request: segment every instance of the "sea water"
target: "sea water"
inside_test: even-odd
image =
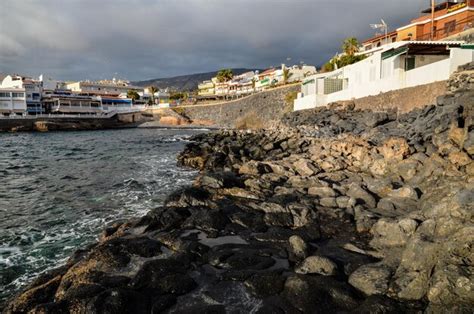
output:
[[[0,303],[33,279],[40,273],[62,265],[74,251],[95,241],[104,227],[115,221],[144,215],[149,210],[162,204],[167,195],[178,187],[190,184],[196,173],[188,169],[180,168],[176,165],[176,156],[182,150],[190,135],[203,131],[181,130],[129,129],[102,131],[34,133],[0,133]]]

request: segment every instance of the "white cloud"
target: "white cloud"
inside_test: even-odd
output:
[[[296,60],[320,64],[338,49],[342,38],[353,35],[363,38],[373,34],[368,25],[384,17],[394,27],[416,16],[426,1],[420,0],[383,1],[377,0],[165,0],[0,0],[0,70],[35,74],[43,72],[63,78],[88,78],[111,76],[116,72],[131,79],[139,79],[212,70],[225,66],[248,67],[263,67],[282,62],[289,56]]]

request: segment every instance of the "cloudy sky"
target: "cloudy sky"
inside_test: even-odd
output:
[[[384,18],[392,28],[399,27],[418,15],[421,9],[429,6],[429,0],[0,0],[0,73],[43,74],[65,80],[96,79],[116,77],[138,80],[210,71],[226,67],[264,68],[284,62],[290,57],[294,63],[321,64],[336,53],[344,37],[353,36],[363,39],[375,34],[368,25]]]

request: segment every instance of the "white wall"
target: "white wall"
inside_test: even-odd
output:
[[[399,82],[403,84],[402,87],[411,87],[419,85],[422,85],[438,81],[448,80],[451,73],[450,68],[451,63],[449,58],[444,60],[440,61],[417,68],[411,70],[406,72],[404,82]]]
[[[451,59],[450,72],[452,73],[456,71],[457,71],[458,67],[467,63],[472,62],[474,61],[474,50],[466,49],[454,49],[452,50],[451,51]]]
[[[307,78],[307,80],[311,79],[315,79],[315,83],[309,83],[302,87],[302,96],[295,100],[294,110],[299,110],[313,108],[326,105],[332,102],[349,100],[361,98],[404,88],[412,87],[449,79],[450,75],[461,65],[474,61],[474,50],[461,49],[457,48],[451,50],[450,59],[443,56],[426,56],[418,59],[418,63],[419,67],[409,71],[404,71],[404,56],[399,56],[384,60],[381,59],[382,51],[376,52],[371,57],[354,64],[333,72]],[[326,95],[321,95],[324,90],[324,76],[329,77],[337,76],[349,79],[347,88],[341,91]]]
[[[0,97],[0,112],[5,113],[9,113],[13,111],[19,113],[25,113],[27,108],[26,101],[25,89],[0,89],[0,93],[7,93],[9,96]],[[21,97],[13,97],[11,93],[20,93],[24,95]]]

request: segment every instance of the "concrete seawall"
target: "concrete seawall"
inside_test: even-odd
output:
[[[259,119],[263,124],[274,120],[278,120],[288,111],[288,106],[285,101],[285,97],[289,92],[300,92],[300,84],[290,86],[261,93],[238,100],[216,104],[189,106],[180,107],[181,113],[191,120],[196,121],[208,121],[222,127],[235,127],[243,119]],[[436,98],[446,93],[446,81],[442,81],[433,83],[380,94],[381,95],[371,96],[349,101],[341,101],[340,103],[345,104],[352,101],[358,109],[385,110],[393,109],[397,109],[401,112],[408,112],[416,108],[421,108],[436,102]]]
[[[62,117],[58,116],[54,117],[28,117],[0,119],[0,132],[34,131],[38,131],[42,132],[49,131],[91,130],[95,130],[121,128],[134,127],[145,121],[141,113],[127,113],[125,114],[118,114],[111,117]]]
[[[285,96],[291,92],[300,91],[300,85],[292,85],[285,87],[279,88],[260,93],[238,100],[217,104],[203,105],[182,107],[186,116],[192,120],[213,121],[217,126],[228,127],[234,127],[239,120],[246,117],[253,116],[264,122],[281,118],[285,112],[286,103],[285,102]]]

